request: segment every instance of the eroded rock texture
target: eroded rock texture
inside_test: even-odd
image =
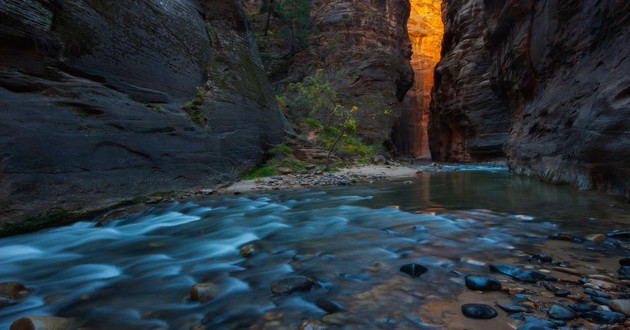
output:
[[[585,189],[596,189],[630,197],[630,46],[630,2],[613,0],[591,1],[581,0],[511,1],[489,0],[446,0],[446,36],[444,43],[444,59],[438,67],[439,76],[434,93],[433,119],[448,122],[450,131],[443,128],[433,130],[436,145],[432,147],[438,158],[462,160],[459,144],[470,144],[469,131],[478,127],[480,122],[497,119],[484,115],[490,110],[500,115],[499,106],[506,106],[509,112],[511,126],[504,149],[509,159],[510,166],[516,173],[537,176],[549,182],[568,182]],[[466,106],[466,100],[453,93],[449,102],[447,97],[453,81],[473,80],[480,76],[488,77],[478,83],[462,86],[468,95],[475,94],[483,107]],[[460,73],[466,66],[447,65],[448,60],[458,54],[468,54],[461,59],[486,65],[475,66],[479,71]],[[452,38],[463,34],[471,30],[470,38]],[[464,137],[449,140],[448,136]],[[476,20],[466,19],[476,15]],[[470,120],[475,117],[482,120]]]
[[[492,63],[490,53],[486,43],[487,21],[483,0],[452,0],[443,2],[443,17],[445,25],[444,38],[442,44],[442,57],[435,70],[435,85],[432,92],[429,129],[431,154],[434,160],[464,162],[484,160],[504,156],[502,148],[506,140],[510,122],[509,111],[505,102],[491,88],[491,73]]]
[[[243,166],[251,165],[259,160],[265,146],[283,141],[283,119],[271,94],[243,13],[238,3],[215,0],[196,1],[180,0],[103,1],[3,0],[0,6],[0,223],[26,218],[54,208],[72,210],[101,207],[149,193],[210,184],[229,179]],[[183,111],[181,106],[194,99],[196,106]]]
[[[410,65],[411,49],[406,25],[410,10],[409,0],[377,0],[369,1],[347,0],[316,0],[311,3],[310,19],[313,28],[303,46],[293,50],[290,44],[279,49],[272,41],[274,36],[260,36],[263,59],[271,79],[280,85],[292,82],[297,82],[319,70],[325,71],[338,92],[339,101],[349,108],[356,104],[363,113],[358,122],[359,132],[371,143],[377,143],[390,138],[391,131],[401,114],[402,102],[407,91],[413,84],[413,70]],[[254,24],[261,35],[266,21],[266,13],[254,18]],[[271,29],[276,29],[278,36],[282,31],[278,26],[279,22],[272,17]],[[253,7],[257,1],[248,1]]]
[[[428,130],[429,114],[429,106],[434,78],[434,68],[440,57],[441,43],[444,29],[441,16],[441,0],[412,0],[410,16],[407,24],[410,40],[412,44],[412,55],[411,62],[415,75],[414,84],[405,97],[401,117],[395,132],[396,145],[399,152],[403,154],[415,157],[423,156],[429,152]]]

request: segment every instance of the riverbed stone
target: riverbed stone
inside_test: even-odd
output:
[[[613,299],[609,301],[608,305],[611,309],[612,310],[617,312],[622,313],[628,317],[629,315],[630,317],[630,300],[626,299]]]
[[[619,277],[622,279],[630,279],[630,266],[621,266],[618,270]]]
[[[331,313],[333,314],[324,315],[326,316],[322,317],[322,321],[328,324],[342,326],[346,324],[348,320],[348,318],[345,313]]]
[[[552,304],[547,313],[551,318],[558,320],[569,320],[573,319],[577,317],[577,314],[571,309],[565,306],[558,304]]]
[[[315,301],[316,306],[325,311],[328,313],[334,313],[343,312],[344,310],[343,306],[336,302],[332,300],[325,298],[321,298]]]
[[[468,288],[472,290],[489,291],[500,291],[502,287],[500,282],[495,278],[491,276],[479,275],[465,275],[465,283]]]
[[[630,231],[618,230],[607,233],[606,235],[611,238],[622,242],[630,242]]]
[[[574,235],[563,233],[556,233],[548,236],[548,239],[566,241],[568,241],[576,243],[580,243],[584,241],[584,239],[580,237]]]
[[[516,329],[519,330],[551,330],[556,329],[556,325],[554,322],[547,320],[540,319],[535,317],[527,316],[529,317],[525,317],[525,324]]]
[[[611,298],[611,295],[608,293],[603,291],[590,288],[585,288],[584,291],[584,293],[594,297],[609,298]]]
[[[551,262],[553,261],[552,257],[542,253],[535,253],[530,255],[529,259],[532,260],[539,262]]]
[[[299,327],[299,330],[325,330],[329,328],[321,321],[315,320],[303,320]]]
[[[532,283],[539,281],[557,281],[557,278],[551,275],[536,271],[524,269],[511,265],[503,264],[490,264],[489,266],[490,270],[509,276],[516,280]]]
[[[578,313],[583,313],[596,310],[598,306],[593,304],[579,303],[574,303],[567,306]]]
[[[630,266],[630,257],[626,257],[624,258],[623,258],[619,260],[619,264],[622,266]]]
[[[407,264],[403,265],[400,267],[400,271],[412,277],[419,277],[428,271],[428,268],[419,264],[411,263],[412,264]]]
[[[287,295],[297,291],[310,291],[312,287],[316,285],[316,282],[312,278],[304,276],[292,276],[273,282],[271,289],[271,291],[275,294]]]
[[[10,330],[61,330],[74,329],[76,326],[76,320],[71,318],[65,318],[49,316],[31,315],[19,319],[13,322],[10,327]]]
[[[196,283],[191,289],[190,295],[192,300],[200,302],[204,302],[216,298],[219,294],[221,290],[220,286],[216,284],[212,283]]]
[[[600,243],[606,240],[607,239],[606,235],[600,234],[593,234],[586,237],[587,240],[596,243]]]
[[[626,320],[626,316],[623,314],[618,312],[608,311],[596,310],[590,312],[584,313],[583,316],[590,319],[594,322],[600,324],[614,324],[623,322]]]
[[[241,256],[245,258],[248,258],[255,254],[257,251],[256,246],[253,244],[248,244],[241,246],[239,250]]]
[[[0,282],[0,308],[8,306],[17,304],[24,300],[31,292],[31,291],[22,284],[17,282]]]
[[[526,307],[518,305],[507,303],[496,303],[497,306],[503,310],[508,313],[529,313],[532,311]]]
[[[495,309],[488,305],[482,304],[465,304],[461,306],[462,314],[467,317],[475,319],[491,319],[497,317],[498,313]]]

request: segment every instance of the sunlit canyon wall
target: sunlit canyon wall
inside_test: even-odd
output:
[[[397,129],[395,137],[398,149],[404,154],[414,157],[418,157],[428,154],[429,150],[428,131],[430,94],[433,84],[433,74],[434,68],[440,57],[441,44],[444,28],[441,16],[441,0],[412,0],[409,20],[407,26],[412,47],[412,55],[411,62],[415,75],[414,84],[405,97],[402,116]]]

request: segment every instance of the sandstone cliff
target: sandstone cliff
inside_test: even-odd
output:
[[[496,146],[503,134],[509,133],[503,148],[515,173],[536,176],[550,182],[568,182],[584,189],[596,189],[630,197],[630,39],[630,2],[613,0],[593,1],[573,0],[522,1],[475,0],[446,0],[444,15],[446,23],[443,58],[436,70],[436,83],[432,108],[432,151],[439,160],[470,160],[479,159],[470,151],[472,146]],[[479,129],[491,123],[490,129]]]
[[[271,93],[243,12],[238,2],[215,0],[194,1],[182,0],[100,1],[4,0],[0,7],[0,223],[26,218],[54,208],[77,211],[105,206],[142,195],[200,185],[208,185],[232,178],[242,166],[253,165],[262,157],[263,147],[283,141],[283,118]]]
[[[299,81],[318,70],[329,72],[341,102],[346,106],[356,105],[364,112],[358,123],[360,133],[371,143],[377,143],[390,138],[391,130],[401,115],[403,98],[413,83],[413,70],[409,63],[411,48],[406,25],[410,10],[409,0],[385,0],[373,1],[341,0],[314,0],[311,5],[310,16],[311,32],[302,46],[297,49],[275,38],[283,32],[280,22],[272,20],[270,36],[262,36],[267,17],[263,12],[254,18],[254,24],[258,32],[262,56],[270,77],[278,85]],[[261,1],[250,1],[253,9]]]

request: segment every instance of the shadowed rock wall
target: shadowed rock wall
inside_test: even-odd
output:
[[[142,195],[222,182],[233,178],[241,167],[255,164],[262,156],[264,146],[282,142],[284,122],[269,87],[244,15],[239,2],[166,0],[114,1],[87,0],[67,1],[39,0],[6,0],[0,3],[0,223],[26,218],[54,208],[83,211],[110,205]]]
[[[436,71],[435,102],[432,108],[432,138],[438,159],[466,160],[466,151],[458,145],[471,145],[470,130],[480,136],[486,133],[477,129],[482,122],[503,120],[505,106],[509,115],[505,127],[510,126],[504,147],[511,168],[518,174],[537,176],[549,182],[567,182],[584,189],[595,189],[630,197],[630,29],[630,2],[613,0],[592,1],[580,0],[513,1],[497,0],[447,0],[445,13],[446,27],[443,58]],[[474,70],[462,70],[469,67],[448,60],[462,54],[470,54],[461,61],[472,62]],[[453,90],[465,91],[466,95],[476,95],[479,106],[473,106]],[[485,77],[478,83],[457,85],[458,81],[473,80]],[[497,113],[492,116],[487,115],[490,110]],[[467,33],[470,38],[460,38]]]

